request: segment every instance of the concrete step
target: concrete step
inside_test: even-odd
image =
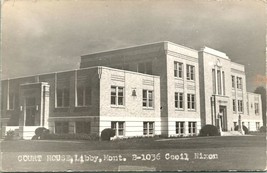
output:
[[[221,136],[241,136],[242,134],[238,131],[225,131],[221,133]]]

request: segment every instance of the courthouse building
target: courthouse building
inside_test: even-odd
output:
[[[2,96],[1,125],[3,133],[9,129],[15,129],[21,138],[28,139],[32,137],[36,128],[42,126],[49,128],[52,133],[93,133],[100,134],[104,128],[115,128],[117,137],[162,135],[167,136],[180,136],[197,135],[202,126],[206,124],[220,125],[223,131],[232,131],[237,124],[239,115],[241,115],[242,123],[252,131],[257,131],[262,124],[261,100],[260,95],[246,92],[246,85],[245,69],[243,65],[233,63],[224,53],[205,47],[199,51],[169,42],[161,42],[150,44],[90,54],[81,56],[80,68],[75,70],[2,80]]]

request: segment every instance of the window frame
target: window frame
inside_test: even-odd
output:
[[[232,100],[233,108],[233,112],[236,112],[236,99],[232,99],[233,101]]]
[[[125,121],[111,121],[111,127],[114,131],[115,129],[115,135],[116,137],[120,137],[125,136]],[[121,124],[122,126],[123,127],[120,126]],[[122,133],[123,134],[120,133],[121,131]]]
[[[178,121],[174,124],[176,124],[176,134],[180,136],[184,136],[185,134],[185,122],[183,121]]]
[[[196,66],[187,64],[186,67],[186,79],[189,81],[195,81],[195,67]]]
[[[244,107],[243,100],[238,100],[238,111],[239,113],[243,113],[244,111]]]
[[[92,91],[91,87],[87,86],[78,86],[76,89],[76,107],[87,107],[91,105],[92,105]],[[81,102],[82,104],[79,103],[79,92],[81,88],[82,92],[81,90],[82,94],[82,102]],[[87,97],[88,96],[90,97]]]
[[[143,135],[146,136],[153,136],[155,133],[155,122],[153,121],[144,121],[143,124]]]
[[[175,98],[174,99],[175,103],[174,106],[175,104],[175,109],[182,110],[184,110],[184,93],[180,92],[175,92]]]
[[[259,115],[259,103],[254,103],[255,113],[255,115]]]
[[[235,89],[235,85],[236,87],[235,82],[236,84],[235,80],[235,76],[233,75],[231,75],[232,83],[232,89]]]
[[[237,89],[242,90],[243,88],[243,86],[242,81],[243,83],[242,77],[237,77],[236,79]]]
[[[65,87],[63,88],[57,88],[56,91],[57,91],[56,94],[56,108],[68,108],[70,105],[70,89]],[[59,99],[59,93],[63,94],[62,95],[61,99]],[[62,105],[59,105],[59,100],[61,100]],[[68,98],[65,98],[66,97]]]
[[[187,110],[194,111],[196,111],[196,98],[195,94],[189,93],[187,93]]]
[[[142,107],[145,108],[154,108],[154,94],[153,90],[143,89],[142,94]],[[144,93],[145,91],[145,95],[144,97]],[[150,96],[151,93],[151,98]]]
[[[125,91],[124,87],[120,86],[116,86],[112,85],[110,89],[111,89],[110,92],[110,102],[111,106],[122,107],[126,106],[125,105]],[[122,95],[123,96],[119,95],[120,93],[120,88],[122,91]],[[115,89],[115,94],[114,96],[114,91],[112,95],[112,90]],[[114,98],[116,100],[114,100],[115,102],[116,103],[111,102],[113,101]],[[121,103],[123,104],[120,104]]]
[[[189,121],[188,124],[188,134],[191,136],[193,136],[197,134],[197,122],[195,122]]]
[[[174,77],[176,78],[183,79],[183,75],[184,71],[183,63],[182,62],[174,61]]]

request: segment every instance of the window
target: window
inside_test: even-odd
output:
[[[186,77],[187,75],[187,80],[194,80],[195,71],[195,67],[191,65],[187,65],[186,68],[187,73]]]
[[[183,109],[183,93],[179,93],[175,92],[175,108],[182,109]]]
[[[260,122],[256,122],[256,130],[259,130],[260,128]]]
[[[91,92],[91,88],[89,87],[83,86],[81,86],[77,88],[77,106],[86,106],[91,105],[91,98],[92,100]]]
[[[9,100],[8,105],[8,110],[14,110],[15,106],[15,94],[13,93],[9,93],[9,97],[8,95],[9,98],[8,102]]]
[[[178,62],[174,62],[174,76],[180,78],[182,78],[183,74],[183,63]]]
[[[60,88],[62,89],[57,89],[57,101],[56,99],[57,103],[57,107],[68,107],[69,105],[69,89],[67,88]]]
[[[149,90],[143,90],[143,107],[151,107],[152,109],[153,105],[153,91]]]
[[[259,103],[256,103],[254,104],[255,108],[255,114],[258,115],[259,115]]]
[[[25,101],[26,101],[25,110],[26,115],[25,120],[25,125],[28,126],[35,126],[40,125],[40,122],[36,116],[36,101],[35,97],[27,97]]]
[[[217,70],[217,78],[218,90],[218,94],[222,94],[222,90],[221,79],[221,71],[219,70]]]
[[[215,69],[212,69],[212,80],[213,90],[213,94],[216,94],[216,79],[215,74],[216,76],[215,71]]]
[[[76,131],[76,133],[90,134],[91,128],[91,123],[90,122],[78,121],[75,123]]]
[[[143,135],[153,135],[154,133],[154,122],[143,122]]]
[[[223,70],[222,73],[222,94],[225,95],[226,95],[225,86],[225,74]]]
[[[69,132],[69,123],[67,122],[55,122],[55,133],[60,134],[65,134]]]
[[[111,86],[111,105],[116,105],[123,106],[124,104],[124,88],[122,87]]]
[[[232,88],[235,88],[235,76],[232,76]]]
[[[184,124],[186,123],[182,122],[176,122],[176,134],[180,135],[184,135]]]
[[[236,101],[237,100],[233,99],[233,112],[236,112]]]
[[[187,108],[190,110],[195,110],[195,94],[187,94]]]
[[[242,78],[241,77],[237,77],[237,87],[238,89],[242,89]]]
[[[196,122],[188,122],[188,131],[189,135],[196,135]]]
[[[122,121],[117,122],[113,121],[111,123],[111,128],[115,130],[116,137],[117,136],[124,136],[125,126],[124,127],[125,122],[120,122]]]
[[[243,112],[243,101],[242,100],[238,100],[238,112]]]

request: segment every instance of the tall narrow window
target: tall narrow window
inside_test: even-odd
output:
[[[123,106],[124,104],[124,89],[123,87],[111,86],[111,105],[116,105]]]
[[[234,90],[235,86],[235,76],[231,76],[232,78],[232,87]]]
[[[91,95],[91,88],[89,87],[83,86],[81,86],[77,88],[77,106],[86,106],[91,105],[92,96]]]
[[[143,107],[153,107],[153,91],[149,90],[143,90]]]
[[[174,62],[174,76],[180,78],[182,78],[183,74],[183,63],[178,62]]]
[[[154,122],[143,122],[143,135],[153,135],[154,133]]]
[[[256,122],[256,130],[259,130],[260,128],[260,122]]]
[[[181,135],[181,136],[184,135],[184,126],[185,122],[176,122],[176,134]]]
[[[242,89],[242,78],[241,77],[237,77],[237,87],[238,89]]]
[[[187,76],[186,74],[187,77],[187,80],[194,80],[195,76],[195,67],[191,65],[187,65],[186,68],[187,73],[186,71]]]
[[[183,99],[183,93],[181,93],[175,92],[175,108],[182,109],[183,109],[183,104],[184,100]]]
[[[189,135],[192,135],[190,136],[195,135],[196,135],[196,122],[188,122],[188,131]]]
[[[195,94],[187,94],[187,106],[188,110],[195,110]]]
[[[255,114],[258,115],[259,115],[259,103],[255,103],[254,106],[255,104],[254,108],[255,106]]]
[[[233,99],[233,112],[236,112],[236,101],[237,100]]]
[[[242,114],[243,110],[243,101],[242,100],[238,100],[238,112],[241,112]]]
[[[223,95],[226,95],[225,91],[226,93],[225,86],[225,74],[223,70],[222,72],[222,91]]]
[[[58,88],[57,91],[57,107],[68,107],[69,105],[69,89],[67,88]]]
[[[215,69],[212,69],[212,80],[213,90],[213,94],[216,94],[216,75],[215,77],[216,73],[215,75]]]
[[[222,93],[221,90],[222,92],[221,83],[221,74],[220,70],[217,70],[217,78],[218,90],[218,94],[222,94]]]

